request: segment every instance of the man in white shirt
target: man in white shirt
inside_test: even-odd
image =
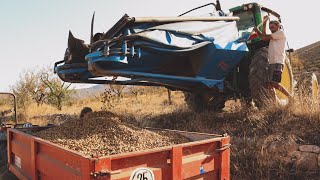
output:
[[[280,84],[286,56],[285,49],[286,37],[283,31],[279,22],[280,21],[270,21],[269,24],[269,28],[272,33],[273,34],[266,34],[266,24],[269,19],[269,16],[265,16],[264,19],[263,27],[262,32],[256,27],[254,29],[258,34],[261,39],[265,41],[270,41],[269,46],[268,53],[269,65],[268,70],[269,68],[269,81],[268,85],[269,87],[277,89],[287,96],[291,99],[292,99],[292,95]]]

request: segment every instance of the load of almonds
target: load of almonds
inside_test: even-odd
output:
[[[136,151],[160,147],[189,142],[190,140],[175,133],[164,131],[152,131],[135,126],[122,121],[118,116],[110,112],[105,112],[93,112],[83,118],[76,118],[68,121],[60,125],[35,133],[34,135],[54,143],[61,145],[65,147],[93,157],[116,154]]]

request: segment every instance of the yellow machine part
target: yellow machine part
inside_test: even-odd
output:
[[[281,83],[280,84],[291,94],[293,94],[293,78],[292,71],[290,63],[288,59],[286,59],[284,69],[282,75]],[[276,90],[276,93],[279,100],[284,103],[287,104],[288,102],[289,97],[288,97],[278,90]]]

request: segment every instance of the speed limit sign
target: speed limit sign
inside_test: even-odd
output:
[[[153,172],[150,169],[146,168],[140,168],[136,169],[131,173],[130,180],[153,180],[155,179],[154,176]]]

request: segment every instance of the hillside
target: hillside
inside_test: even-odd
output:
[[[318,80],[320,77],[320,41],[314,43],[299,49],[298,49],[294,52],[294,56],[301,60],[302,65],[304,66],[304,70],[308,71],[309,72],[314,72],[317,74]],[[297,73],[298,69],[294,69]]]
[[[82,99],[96,96],[104,92],[107,87],[108,86],[102,85],[94,85],[94,86],[87,88],[85,88],[75,89],[75,94],[72,96],[77,99]]]
[[[75,89],[75,95],[74,93],[73,98],[78,99],[84,99],[89,98],[96,97],[100,96],[100,94],[106,91],[111,91],[112,94],[116,93],[112,91],[110,87],[109,85],[101,84],[97,85],[95,85],[91,87]],[[125,86],[122,92],[125,93],[127,93],[129,91],[130,87],[131,86]]]

